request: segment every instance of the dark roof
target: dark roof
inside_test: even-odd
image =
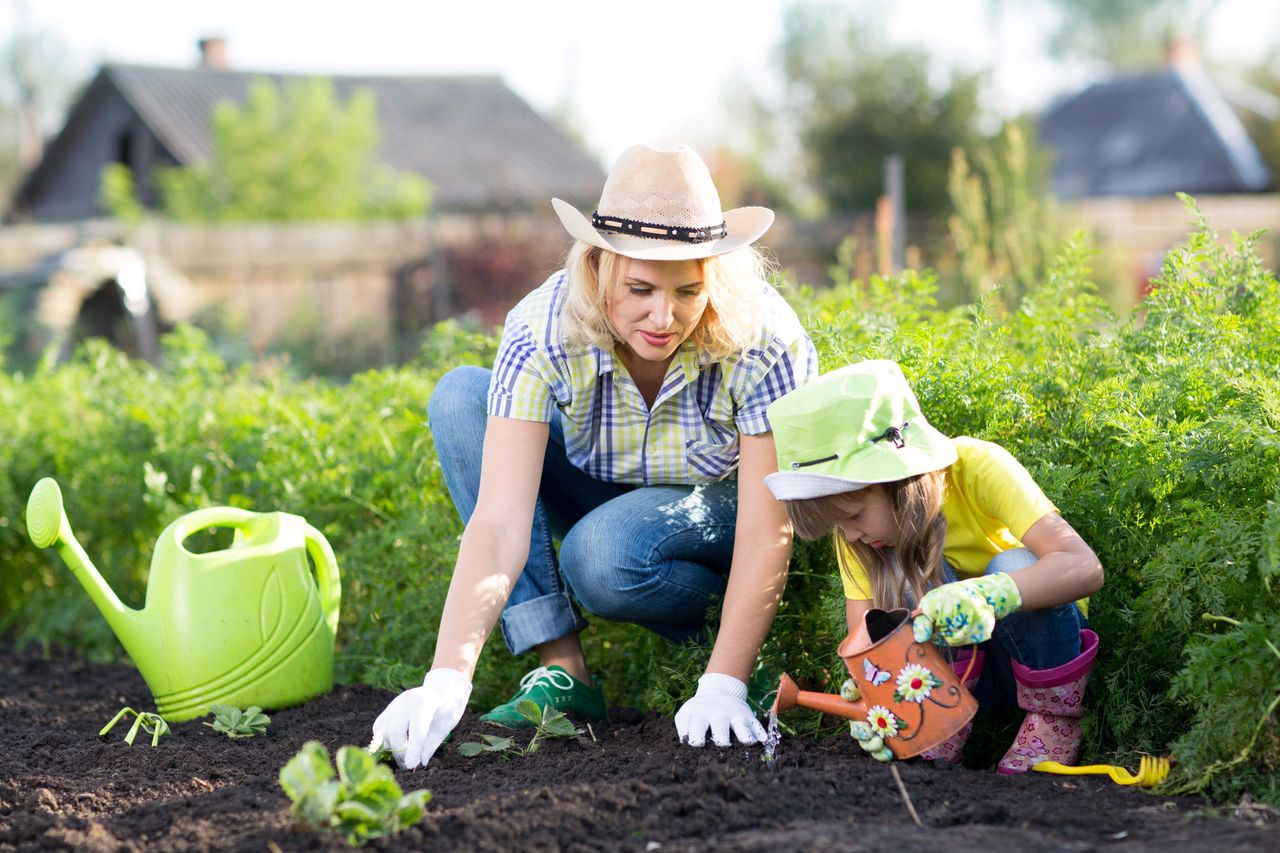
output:
[[[210,117],[219,101],[244,102],[251,80],[267,78],[277,84],[309,76],[325,76],[332,80],[339,98],[347,99],[354,90],[369,89],[376,99],[381,139],[380,158],[393,168],[420,173],[433,183],[435,205],[444,209],[487,209],[498,205],[546,206],[553,195],[577,200],[596,200],[605,177],[599,165],[575,142],[536,112],[496,76],[387,76],[284,75],[203,68],[180,69],[136,65],[104,64],[103,71],[181,165],[206,160],[211,153]]]
[[[1156,196],[1181,191],[1193,194],[1251,193],[1269,189],[1272,179],[1256,147],[1239,120],[1208,76],[1198,68],[1172,67],[1163,71],[1136,75],[1096,84],[1052,107],[1039,119],[1040,140],[1055,151],[1054,190],[1062,198],[1098,196]]]

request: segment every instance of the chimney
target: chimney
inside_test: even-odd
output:
[[[204,69],[221,70],[230,70],[227,49],[227,38],[219,36],[202,38],[198,42],[200,57],[199,67]]]
[[[1194,39],[1186,36],[1175,36],[1168,41],[1166,52],[1166,64],[1172,68],[1191,69],[1199,68],[1201,64],[1200,52]]]

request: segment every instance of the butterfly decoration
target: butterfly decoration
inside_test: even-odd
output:
[[[890,672],[880,668],[867,658],[863,658],[864,677],[873,687],[882,684],[890,678]]]

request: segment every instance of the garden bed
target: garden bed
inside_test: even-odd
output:
[[[397,837],[372,843],[375,849],[434,850],[773,850],[778,849],[987,851],[991,849],[1280,850],[1280,825],[1204,815],[1200,800],[1157,796],[1097,778],[1001,777],[991,771],[901,764],[901,778],[925,827],[915,827],[889,768],[864,757],[850,737],[784,738],[774,762],[763,763],[759,748],[692,749],[678,745],[670,719],[615,709],[611,723],[593,726],[594,737],[548,742],[534,755],[507,760],[492,754],[465,759],[448,743],[426,769],[396,773],[405,790],[427,787],[434,794],[422,823]],[[96,732],[123,706],[150,708],[151,697],[135,670],[5,651],[0,662],[0,849],[69,848],[78,850],[347,849],[344,840],[292,827],[277,773],[308,739],[318,739],[331,749],[368,740],[370,723],[392,694],[362,686],[342,687],[300,708],[275,712],[267,736],[232,740],[195,721],[179,725],[153,749],[144,735],[131,748],[123,742],[124,725],[99,739]],[[482,729],[469,713],[458,730],[458,742],[473,740]]]

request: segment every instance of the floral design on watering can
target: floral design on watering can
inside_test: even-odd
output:
[[[904,664],[899,671],[893,696],[894,702],[909,708],[914,704],[919,710],[918,718],[913,725],[901,719],[903,709],[899,709],[899,730],[910,728],[912,733],[901,737],[905,740],[911,740],[923,730],[926,714],[926,701],[943,709],[954,709],[961,703],[961,695],[957,688],[948,686],[944,692],[950,701],[944,701],[934,695],[934,689],[944,687],[944,681],[920,662],[926,655],[925,647],[920,644],[912,644],[906,648]]]
[[[925,666],[918,664],[907,664],[899,672],[896,682],[897,687],[893,697],[895,702],[909,701],[922,704],[926,698],[931,698],[932,690],[943,686],[943,681]]]
[[[827,712],[850,720],[852,725],[883,738],[897,758],[912,758],[946,740],[970,722],[977,710],[977,703],[937,647],[914,642],[910,612],[903,608],[887,611],[872,607],[865,613],[861,624],[852,630],[837,650],[850,675],[838,695],[801,690],[789,676],[782,674],[773,707],[775,713],[799,706]]]

